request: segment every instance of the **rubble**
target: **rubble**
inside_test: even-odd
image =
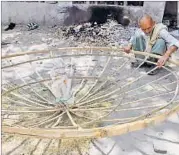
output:
[[[68,40],[74,41],[78,44],[80,44],[80,45],[84,43],[88,45],[92,45],[103,46],[110,45],[112,46],[124,44],[129,40],[134,33],[136,29],[136,27],[125,27],[113,20],[109,19],[106,23],[100,25],[94,24],[94,26],[90,23],[85,23],[78,25],[74,25],[70,26],[62,27],[58,29],[57,36],[61,38],[60,39],[64,38]]]

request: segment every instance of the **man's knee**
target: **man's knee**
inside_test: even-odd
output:
[[[152,53],[160,55],[163,55],[165,53],[166,49],[166,44],[165,40],[161,39],[157,39],[156,43],[153,45],[152,49]]]
[[[164,39],[157,39],[156,44],[160,44],[161,46],[166,47],[166,43]]]
[[[145,46],[145,40],[143,36],[144,35],[137,34],[139,35],[135,35],[132,43],[134,51],[135,50],[140,51],[144,51],[145,49],[146,44]]]

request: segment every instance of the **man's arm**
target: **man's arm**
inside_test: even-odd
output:
[[[127,46],[123,47],[124,52],[126,52],[128,54],[131,52],[133,39],[134,39],[134,36],[132,36],[129,41],[129,44]],[[135,31],[135,33],[136,33],[136,32]]]
[[[129,43],[127,46],[123,47],[124,52],[129,53],[130,53],[132,48],[135,41],[134,41],[137,36],[139,36],[144,35],[144,34],[141,29],[137,28],[135,31],[134,35],[130,38]]]
[[[169,58],[173,52],[175,52],[178,48],[174,45],[170,46],[169,48],[163,56],[158,60],[157,64],[159,68],[163,66]]]
[[[124,52],[129,53],[130,53],[130,52],[132,48],[132,44],[129,43],[128,46],[127,46],[123,48]]]
[[[179,48],[179,41],[171,35],[168,31],[164,29],[164,31],[163,29],[160,33],[160,37],[164,39],[167,45],[168,43],[169,47],[163,56],[159,59],[157,63],[158,67],[162,67],[164,65],[171,55],[173,53]]]

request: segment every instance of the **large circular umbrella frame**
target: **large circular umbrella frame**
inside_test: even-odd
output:
[[[165,120],[172,114],[179,110],[179,101],[177,100],[178,94],[179,82],[177,72],[165,66],[161,68],[166,72],[158,77],[148,75],[151,71],[157,69],[156,67],[146,73],[141,71],[140,65],[134,69],[129,67],[132,60],[138,59],[130,55],[135,54],[157,58],[160,58],[160,56],[148,53],[133,51],[129,54],[122,53],[120,48],[102,47],[70,47],[66,48],[60,48],[55,51],[32,51],[2,56],[2,79],[4,75],[3,71],[13,71],[20,79],[12,81],[6,80],[2,81],[2,133],[15,134],[34,137],[54,139],[75,138],[93,138],[106,137],[120,135],[130,132],[143,129],[150,126],[153,126]],[[42,92],[51,91],[43,84],[50,81],[54,78],[59,79],[63,76],[60,74],[55,77],[49,77],[34,68],[34,64],[39,64],[45,61],[59,59],[68,60],[68,73],[73,70],[72,59],[84,58],[82,57],[88,57],[89,62],[94,62],[92,67],[87,61],[86,66],[78,66],[80,71],[86,71],[86,76],[79,74],[70,75],[66,74],[67,78],[72,80],[75,87],[72,94],[75,102],[67,104],[65,99],[53,100],[44,96]],[[32,78],[23,78],[16,68],[22,67],[23,65],[27,65],[31,66],[35,76]],[[157,83],[162,89],[153,88],[148,90],[142,90],[147,86],[152,86]],[[135,110],[140,111],[135,115],[131,117],[125,116],[124,113],[128,114]],[[21,61],[14,63],[13,59],[17,60],[27,55],[30,59]],[[179,66],[179,62],[169,59],[168,63]],[[172,81],[168,83],[164,80],[171,76]],[[84,95],[75,98],[82,90]],[[138,104],[135,107],[135,103],[147,103],[142,105]],[[14,123],[7,123],[14,118]],[[116,65],[113,70],[110,65]],[[105,61],[99,61],[101,57]],[[111,74],[112,70],[117,74]],[[159,104],[158,98],[162,99]],[[148,61],[148,63],[155,64],[155,63]],[[92,58],[97,58],[98,62]],[[117,116],[112,117],[113,113]],[[153,94],[145,96],[153,92]],[[54,97],[51,92],[51,97]],[[138,98],[134,99],[137,95]],[[154,104],[151,103],[155,100]],[[146,82],[141,82],[143,80]]]

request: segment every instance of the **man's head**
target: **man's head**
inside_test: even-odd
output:
[[[143,16],[142,18],[140,18],[139,22],[139,26],[145,34],[149,36],[151,33],[154,27],[155,23],[155,21],[153,21],[152,17],[148,15]]]

